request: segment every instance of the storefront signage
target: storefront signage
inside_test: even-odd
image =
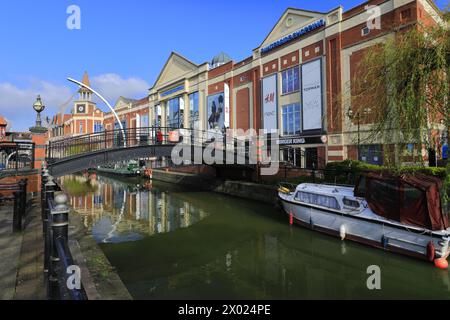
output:
[[[270,76],[263,79],[262,82],[262,87],[263,123],[263,127],[266,132],[272,130],[276,130],[278,121],[277,120],[277,75],[275,74]]]
[[[302,116],[303,122],[303,131],[322,129],[323,106],[322,89],[322,64],[321,59],[306,63],[301,66],[302,74],[302,100],[303,112]]]
[[[225,128],[229,128],[230,126],[230,89],[228,84],[226,82],[224,85],[224,103],[225,113],[224,126]]]
[[[280,145],[287,145],[306,144],[323,144],[323,142],[321,136],[316,136],[314,137],[299,137],[285,138],[281,138],[276,142]]]
[[[159,95],[162,97],[165,97],[171,95],[176,92],[184,90],[185,86],[184,85],[180,85],[178,86],[163,92]]]
[[[319,28],[325,25],[325,21],[324,19],[320,19],[320,20],[314,22],[288,35],[280,39],[261,49],[261,53],[265,53],[270,51],[278,47],[299,37],[310,32]]]

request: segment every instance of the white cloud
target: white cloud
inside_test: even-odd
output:
[[[14,124],[12,130],[17,131],[23,131],[34,125],[36,115],[32,107],[37,95],[40,94],[45,105],[46,109],[43,114],[43,119],[47,115],[51,116],[57,113],[68,100],[78,89],[70,84],[64,85],[56,84],[48,81],[30,78],[25,86],[18,86],[8,82],[0,82],[0,114]],[[134,77],[124,78],[117,74],[111,73],[91,77],[91,83],[92,87],[101,94],[113,105],[120,95],[129,98],[142,98],[147,95],[149,86],[147,82],[139,78]],[[69,112],[71,105],[69,102],[64,111]],[[104,108],[99,104],[102,109]]]
[[[93,89],[97,91],[105,97],[109,103],[114,104],[119,97],[122,96],[128,98],[143,98],[148,94],[149,84],[145,81],[139,78],[134,77],[124,78],[117,74],[111,73],[94,76],[91,80],[91,84]]]
[[[51,83],[46,81],[33,79],[29,81],[26,87],[20,87],[7,82],[0,83],[0,114],[14,123],[14,127],[12,129],[16,131],[23,131],[34,125],[35,117],[35,113],[32,106],[35,101],[38,94],[40,94],[46,107],[45,114],[51,114],[56,113],[60,105],[70,97],[71,93],[68,87]]]

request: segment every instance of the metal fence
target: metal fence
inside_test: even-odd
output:
[[[55,300],[87,300],[87,296],[83,287],[81,279],[75,278],[80,275],[72,272],[79,268],[75,264],[68,242],[69,213],[68,198],[65,194],[57,192],[61,191],[51,175],[49,175],[48,169],[44,166],[42,172],[41,199],[43,230],[45,242],[44,247],[44,271],[46,272],[47,294],[48,299]],[[78,287],[77,282],[80,284]]]
[[[0,203],[8,202],[13,201],[13,232],[19,232],[23,230],[23,220],[26,214],[27,204],[27,179],[23,179],[16,183],[0,183],[0,192],[5,193],[10,193],[10,195],[6,194],[0,196]]]

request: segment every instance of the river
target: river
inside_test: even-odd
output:
[[[71,204],[82,219],[134,298],[139,299],[395,299],[450,299],[450,282],[449,271],[439,270],[431,264],[331,237],[295,226],[289,226],[289,219],[277,207],[214,193],[194,190],[157,182],[119,179],[96,176],[87,177],[76,175],[62,178],[65,191],[69,192]],[[381,273],[381,290],[369,290],[367,286],[367,268],[372,265],[380,266]]]

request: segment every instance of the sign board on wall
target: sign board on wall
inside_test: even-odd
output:
[[[225,112],[224,127],[226,128],[230,128],[230,89],[228,84],[226,82],[224,85],[224,106]]]
[[[269,131],[278,129],[277,112],[277,74],[269,76],[262,79],[262,103],[263,123],[263,127],[266,132]]]
[[[207,97],[207,125],[208,123],[207,129],[209,130],[213,129],[220,130],[224,129],[224,108],[225,102],[224,93],[219,93],[217,94],[211,95]]]
[[[321,130],[322,128],[323,107],[322,86],[322,59],[311,61],[302,65],[302,85],[303,127],[303,131],[312,130]]]

